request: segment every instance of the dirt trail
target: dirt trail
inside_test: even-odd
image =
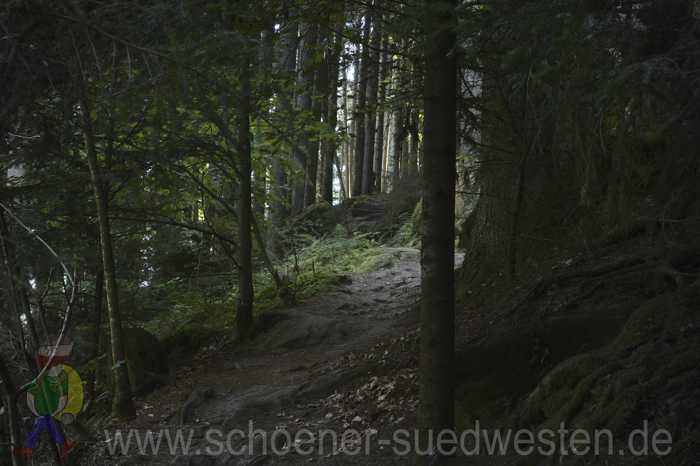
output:
[[[311,427],[319,424],[333,424],[332,413],[323,416],[323,400],[336,396],[355,382],[367,378],[367,364],[352,363],[387,341],[400,341],[415,328],[420,281],[419,250],[405,248],[386,249],[394,258],[390,266],[371,273],[348,275],[332,290],[294,307],[268,313],[264,318],[259,336],[248,344],[206,352],[184,366],[176,368],[175,382],[138,401],[139,419],[126,426],[112,426],[112,428],[148,430],[176,429],[182,426],[187,436],[192,430],[194,439],[188,455],[171,456],[163,447],[157,456],[141,456],[133,447],[127,456],[110,458],[110,462],[118,464],[180,464],[185,465],[308,464],[373,464],[366,458],[340,460],[338,456],[281,457],[256,451],[249,455],[233,455],[228,452],[206,456],[211,445],[204,437],[207,429],[217,429],[227,433],[236,428],[248,430],[249,420],[254,420],[256,428],[272,431],[281,427],[292,429],[288,424]],[[249,444],[249,439],[237,439],[231,446]],[[347,427],[348,421],[336,423],[338,428]],[[375,464],[388,464],[384,459]]]

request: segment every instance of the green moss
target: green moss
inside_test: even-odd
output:
[[[421,201],[419,201],[410,216],[404,216],[400,219],[402,220],[401,225],[395,235],[389,242],[390,245],[400,247],[418,247],[420,234],[420,226],[422,207]]]
[[[396,253],[389,252],[369,234],[348,236],[346,230],[342,229],[332,236],[313,241],[296,255],[290,258],[285,265],[297,296],[303,299],[324,291],[337,284],[340,277],[349,273],[361,273],[370,272],[392,264]]]
[[[193,337],[199,334],[210,334],[214,336],[233,323],[234,316],[232,303],[228,299],[218,302],[210,302],[206,299],[205,290],[193,288],[180,291],[173,290],[171,298],[175,302],[167,312],[161,312],[153,319],[146,324],[145,328],[156,335],[162,340],[167,340],[179,334],[186,334]]]
[[[307,244],[277,267],[298,300],[304,300],[319,294],[335,286],[343,275],[350,273],[363,273],[391,266],[397,258],[397,252],[387,249],[368,234],[352,236],[342,227],[337,227],[332,235],[321,239],[314,239],[309,236],[296,239],[300,244]],[[235,306],[237,295],[234,275],[228,293],[210,294],[205,287],[194,287],[182,280],[175,280],[160,286],[161,308],[145,326],[170,348],[186,351],[195,350],[209,340],[231,333],[235,322]],[[255,306],[256,317],[265,312],[283,307],[284,303],[279,297],[275,284],[266,270],[259,270],[254,274]]]

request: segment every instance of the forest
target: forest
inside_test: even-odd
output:
[[[0,465],[229,466],[277,465],[690,466],[700,464],[700,4],[691,0],[1,0],[0,9]]]

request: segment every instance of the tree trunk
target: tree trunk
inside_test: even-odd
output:
[[[424,132],[425,156],[422,181],[423,206],[422,211],[421,291],[420,392],[419,426],[424,434],[430,432],[435,436],[444,429],[454,429],[454,325],[455,293],[454,270],[454,239],[456,163],[456,104],[457,88],[455,51],[456,39],[453,22],[456,0],[441,0],[425,4],[425,30],[429,35],[425,40],[426,72],[424,86],[425,121]],[[433,464],[446,465],[446,459],[437,457]]]
[[[298,86],[301,91],[297,100],[299,113],[304,116],[315,115],[313,93],[314,95],[314,74],[313,57],[317,41],[318,30],[316,25],[306,24],[303,29],[300,56],[300,62],[298,68]],[[313,159],[318,157],[318,140],[314,141],[315,133],[309,126],[307,121],[304,126],[301,130],[303,140],[294,148],[294,157],[303,172],[302,177],[296,177],[293,184],[292,199],[292,213],[298,213],[306,206],[309,195],[307,188],[311,182],[309,171],[318,165]],[[313,184],[315,189],[315,171]]]
[[[383,186],[383,162],[385,134],[385,117],[384,106],[386,99],[386,95],[387,79],[391,73],[388,53],[385,51],[388,47],[388,36],[385,34],[382,45],[380,72],[380,79],[378,89],[378,97],[377,130],[376,143],[373,167],[374,167],[374,190],[377,192],[382,192]]]
[[[357,91],[355,99],[354,113],[355,143],[353,166],[352,195],[355,196],[362,194],[362,179],[364,171],[365,127],[366,98],[367,94],[368,76],[368,72],[371,67],[369,63],[369,49],[368,45],[370,40],[371,26],[371,16],[369,10],[365,16],[365,22],[362,37],[362,49],[361,56],[355,71],[355,78],[357,81]]]
[[[85,392],[86,406],[91,406],[95,396],[98,382],[98,372],[99,358],[101,354],[102,342],[102,318],[103,306],[104,274],[103,267],[100,260],[99,268],[95,275],[95,288],[94,317],[94,328],[91,360],[95,361],[94,368],[88,375],[85,381]]]
[[[418,109],[412,109],[410,115],[408,125],[410,136],[408,155],[408,159],[406,175],[410,178],[417,176],[418,172],[418,164],[419,146],[420,142],[419,139],[419,126]]]
[[[266,201],[268,198],[268,186],[272,184],[268,176],[268,165],[264,162],[275,157],[270,151],[266,151],[256,165],[253,176],[254,178],[253,210],[256,216],[259,220],[260,227],[263,231],[261,234],[266,230],[265,218],[266,210]],[[271,81],[273,74],[274,38],[274,25],[271,21],[260,34],[260,51],[258,59],[261,64],[262,74],[264,81],[261,87],[261,95],[263,99],[269,100],[273,95]],[[256,127],[260,126],[261,120],[256,120]]]
[[[342,48],[342,35],[336,34],[332,48],[328,51],[329,55],[326,65],[328,70],[329,76],[327,91],[327,122],[328,128],[332,133],[331,137],[327,138],[323,146],[323,154],[322,158],[323,173],[321,185],[321,198],[332,205],[333,199],[333,166],[337,156],[337,140],[336,133],[338,109],[338,98],[337,91],[339,75],[339,59]]]
[[[303,210],[305,187],[306,155],[304,149],[304,143],[301,138],[295,139],[295,144],[293,150],[293,158],[297,165],[301,170],[301,175],[292,176],[291,189],[291,213],[296,214]],[[301,82],[302,78],[303,60],[301,56],[301,52],[299,52],[299,60],[297,63],[297,85],[301,91],[299,95],[295,95],[296,107],[299,113],[306,113],[310,112],[312,103],[310,89]],[[299,128],[294,129],[296,135],[303,130]],[[290,119],[294,118],[290,113]],[[301,47],[300,43],[297,47]]]
[[[237,112],[239,171],[240,172],[238,210],[239,230],[239,264],[240,268],[238,272],[239,292],[236,316],[237,339],[246,339],[251,333],[253,321],[253,302],[254,296],[252,270],[252,230],[251,141],[250,125],[251,103],[250,62],[249,57],[245,56],[242,64],[240,97]]]
[[[85,94],[84,83],[81,83],[80,103],[81,107],[81,122],[91,181],[96,206],[105,283],[106,298],[109,320],[114,381],[114,393],[112,409],[113,415],[118,418],[130,418],[135,416],[135,408],[133,403],[131,387],[122,334],[122,327],[111,230],[108,214],[108,198],[97,158],[97,153],[93,125],[90,114],[90,108]]]
[[[330,127],[329,121],[331,82],[330,76],[331,68],[332,39],[329,39],[324,51],[324,58],[320,73],[320,81],[325,81],[325,87],[318,90],[324,94],[318,98],[321,98],[321,121],[325,129],[329,133],[324,135],[320,145],[320,164],[318,173],[319,196],[321,201],[328,202],[328,182],[330,179],[332,187],[332,163],[330,166],[331,174],[328,173],[328,147],[330,143],[330,138],[332,133],[335,129]],[[330,203],[332,203],[332,188],[331,191],[331,199]]]
[[[319,65],[311,60],[308,64],[311,82],[313,83],[312,125],[318,128],[322,120],[322,115],[328,108],[328,99],[329,71],[324,62]],[[307,157],[304,206],[308,207],[316,203],[318,179],[319,153],[320,145],[319,139],[320,134],[318,130],[314,130],[310,132],[307,141]],[[314,48],[310,51],[311,56],[315,55],[317,47],[321,44],[315,43]]]
[[[4,212],[0,212],[0,245],[8,281],[8,285],[11,301],[13,305],[16,318],[18,323],[20,334],[23,335],[24,331],[22,320],[22,315],[24,315],[29,331],[30,346],[36,350],[40,343],[39,336],[29,303],[21,269],[18,264],[17,260],[16,251],[9,237],[10,231],[6,221]],[[31,351],[31,348],[26,348],[26,344],[22,335],[22,347],[23,351]],[[33,368],[33,363],[29,365]]]
[[[394,139],[393,144],[394,148],[393,159],[392,190],[395,190],[398,186],[405,168],[403,149],[403,143],[406,136],[405,117],[405,109],[403,106],[394,113]]]
[[[270,209],[270,222],[272,226],[269,232],[268,243],[273,254],[277,255],[281,254],[280,232],[289,215],[289,210],[291,199],[288,183],[288,177],[284,166],[278,157],[274,157],[272,164],[272,179]],[[279,60],[279,70],[284,79],[286,85],[293,81],[296,69],[296,58],[298,35],[298,25],[291,20],[289,12],[285,5],[283,30],[280,41],[281,47],[281,52]],[[292,118],[293,108],[292,102],[293,98],[285,88],[280,93],[280,106],[282,113],[289,122]],[[290,122],[286,128],[290,137],[293,138],[293,126]]]
[[[276,156],[272,162],[272,177],[270,207],[270,219],[271,227],[267,234],[268,242],[271,251],[274,256],[280,255],[282,249],[279,234],[286,220],[289,216],[289,193],[287,185],[287,174],[281,161]]]
[[[342,91],[343,95],[343,107],[344,127],[346,138],[343,144],[343,164],[345,168],[345,173],[338,172],[341,178],[344,174],[345,183],[344,183],[347,189],[344,193],[346,194],[345,199],[351,195],[351,164],[353,141],[353,132],[352,128],[353,122],[349,117],[350,110],[351,108],[349,94],[347,65],[347,61],[344,57],[343,62],[343,87]]]
[[[503,124],[506,105],[504,88],[510,84],[503,82],[499,70],[498,60],[492,61],[484,59],[484,71],[482,75],[481,100],[484,104],[483,114],[486,119],[479,134],[480,142],[477,179],[479,196],[475,207],[463,229],[461,240],[468,253],[470,263],[479,264],[479,267],[461,269],[464,275],[460,279],[468,285],[475,285],[486,279],[490,280],[506,272],[511,264],[511,242],[514,230],[517,185],[519,161],[517,153],[506,149],[509,144],[519,148],[522,144],[515,144],[510,126]]]
[[[376,0],[372,10],[372,22],[374,26],[371,36],[370,45],[367,56],[368,60],[366,70],[365,77],[367,81],[367,86],[364,147],[363,154],[362,193],[365,194],[372,192],[374,185],[374,155],[376,131],[376,111],[378,92],[378,85],[379,63],[380,58],[378,50],[381,45],[381,27],[382,19],[380,11],[381,7],[381,0]]]
[[[265,217],[265,200],[267,189],[267,172],[261,165],[254,172],[253,176],[255,181],[253,189],[255,193],[253,197],[253,202],[255,215],[263,221]]]
[[[0,390],[2,390],[2,401],[6,411],[5,414],[8,420],[8,427],[12,454],[11,457],[12,466],[24,466],[25,462],[22,456],[15,453],[13,450],[22,448],[23,437],[22,436],[20,414],[17,405],[16,394],[17,388],[11,373],[5,362],[4,358],[0,354],[0,380],[2,383]]]

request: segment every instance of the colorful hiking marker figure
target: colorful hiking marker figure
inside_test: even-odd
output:
[[[64,363],[72,351],[72,343],[63,343],[56,348],[56,352],[52,360],[51,355],[54,349],[53,344],[40,347],[37,356],[37,364],[40,369],[48,365],[46,372],[29,387],[27,394],[27,403],[29,408],[36,417],[33,427],[26,440],[25,447],[17,452],[26,457],[31,457],[33,450],[37,447],[44,432],[48,432],[51,439],[59,448],[61,457],[64,458],[74,446],[65,436],[62,426],[73,422],[82,409],[84,395],[82,382],[77,372],[71,367]]]

